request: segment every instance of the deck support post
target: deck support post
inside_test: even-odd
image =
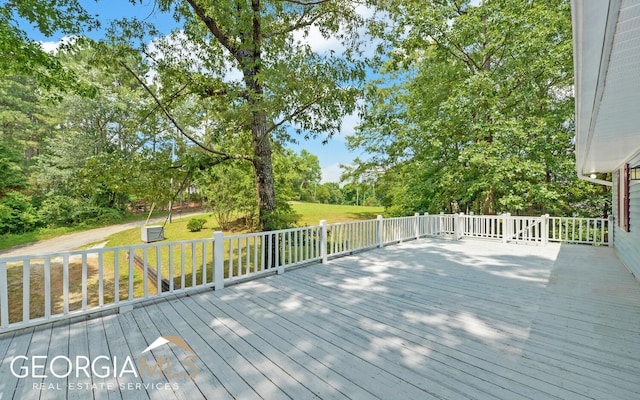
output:
[[[214,241],[213,264],[213,268],[214,288],[216,291],[220,290],[224,288],[224,235],[222,231],[215,231],[213,235]]]
[[[320,220],[320,243],[321,261],[323,264],[328,262],[328,239],[327,220]]]

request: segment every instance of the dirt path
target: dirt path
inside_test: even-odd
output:
[[[70,234],[50,239],[22,245],[7,249],[0,250],[0,257],[10,257],[69,251],[88,244],[104,240],[111,235],[128,229],[143,226],[145,221],[136,221],[132,222],[84,231]],[[194,212],[174,215],[173,219],[183,218],[201,214],[201,212]],[[164,222],[167,217],[151,218],[149,223]]]

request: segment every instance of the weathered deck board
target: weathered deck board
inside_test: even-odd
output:
[[[210,308],[217,314],[226,316],[236,323],[252,332],[260,332],[259,336],[254,334],[251,341],[259,346],[261,342],[274,348],[287,357],[291,361],[279,362],[280,366],[288,366],[286,370],[307,381],[319,379],[321,383],[319,396],[325,398],[339,398],[343,395],[348,398],[365,400],[375,398],[375,394],[369,391],[370,387],[364,386],[366,379],[355,382],[349,380],[341,373],[327,364],[327,360],[331,357],[330,353],[323,353],[307,338],[294,337],[291,331],[271,322],[271,318],[259,318],[248,316],[247,307],[239,301],[221,301],[216,297],[212,297],[208,294],[203,294],[197,297],[200,307]],[[274,353],[265,349],[265,353],[273,357]],[[345,368],[346,364],[341,364],[339,368]],[[263,316],[271,315],[263,312]]]
[[[202,329],[197,330],[173,308],[173,303],[180,303],[181,299],[169,303],[170,307],[165,304],[159,305],[162,312],[178,333],[191,347],[195,351],[202,362],[199,366],[204,369],[198,376],[205,375],[214,376],[226,390],[232,398],[260,399],[257,393],[239,372],[232,368],[233,361],[224,359],[225,352],[233,349],[228,349],[224,346],[219,346],[221,342],[215,332]],[[221,352],[216,351],[217,347],[221,349]],[[203,394],[208,395],[209,394],[203,390]]]
[[[34,354],[45,356],[48,354],[50,339],[51,341],[52,323],[44,326],[36,328],[31,338],[28,352]],[[26,379],[19,379],[15,391],[14,397],[27,400],[32,399],[39,399],[39,395],[38,391],[34,391],[31,382]],[[34,375],[41,376],[44,374],[44,368],[33,368]],[[33,380],[37,383],[41,383],[43,379],[41,378],[36,378]],[[43,365],[42,360],[36,364],[39,365]]]
[[[62,355],[66,357],[69,353],[69,321],[60,321],[53,324],[51,334],[51,338],[47,355],[51,358]],[[56,400],[56,392],[51,390],[41,391],[40,399],[45,400]],[[44,378],[42,384],[48,387],[51,385],[56,385],[59,380],[49,373],[47,378]],[[54,368],[56,372],[61,375],[65,372],[65,366],[56,364]],[[38,393],[38,391],[32,390],[33,392]]]
[[[404,335],[399,331],[395,332],[390,329],[386,332],[376,333],[361,326],[373,314],[367,313],[351,318],[345,314],[339,315],[335,313],[313,312],[313,306],[304,303],[304,315],[288,319],[300,329],[307,329],[310,336],[318,335],[316,341],[329,336],[332,343],[342,352],[351,352],[363,361],[383,369],[397,379],[402,379],[402,388],[396,389],[401,397],[415,397],[403,392],[410,386],[425,391],[424,398],[430,395],[435,398],[448,397],[459,397],[472,398],[477,395],[480,387],[486,387],[495,398],[504,389],[491,384],[488,389],[482,380],[452,367],[458,360],[454,358],[443,360],[437,358],[434,350],[424,351],[411,335]],[[286,307],[292,299],[286,296],[278,298],[271,293],[267,298],[280,302],[274,307]],[[428,369],[416,368],[424,364],[430,359],[436,361],[441,368]],[[264,288],[257,288],[257,291],[252,293],[252,298],[267,300],[258,293]],[[312,300],[320,306],[332,306],[319,298]]]
[[[173,330],[168,330],[167,321],[165,316],[157,305],[150,305],[139,310],[141,313],[146,312],[145,320],[147,318],[155,324],[156,329],[151,332],[151,341],[161,335],[168,336],[180,336],[180,332]],[[184,398],[188,400],[195,400],[205,398],[202,392],[203,389],[199,388],[192,380],[182,380],[181,390],[175,392],[178,398]],[[170,383],[170,378],[168,374],[178,375],[189,374],[190,372],[184,365],[178,363],[172,366],[172,370],[164,373],[164,380]],[[169,348],[174,356],[180,359],[189,354],[185,350],[178,348]],[[207,393],[215,392],[216,386],[206,380],[200,383]],[[216,393],[217,398],[224,399],[229,394],[225,393]],[[141,348],[131,353],[138,354],[144,349]],[[170,393],[167,393],[169,398],[171,398]],[[160,352],[159,356],[164,355]]]
[[[69,328],[69,350],[68,357],[73,361],[76,357],[89,356],[89,338],[87,326],[87,322],[83,320],[71,321]],[[89,390],[69,390],[71,385],[82,388],[93,383],[91,378],[81,373],[77,378],[73,373],[66,379],[56,379],[56,383],[60,383],[61,388],[54,390],[47,389],[46,391],[51,391],[57,394],[67,388],[67,398],[70,400],[81,400],[92,392]]]
[[[481,374],[485,371],[500,369],[502,356],[489,352],[482,353],[474,359],[469,360],[469,353],[475,349],[466,349],[467,353],[457,351],[458,346],[443,346],[440,350],[445,359],[440,362],[448,368],[460,368],[465,374],[457,377],[460,381],[450,380],[451,387],[464,387],[466,383],[473,380],[475,372],[477,379],[486,379],[489,384],[485,384],[481,387],[475,387],[471,393],[465,393],[465,397],[470,396],[475,392],[490,389],[493,381],[500,382],[495,376]],[[413,312],[420,312],[420,305],[409,305],[405,302],[397,310],[398,314],[394,316],[393,312],[387,314],[387,319],[380,319],[380,310],[393,306],[392,296],[385,296],[385,303],[376,304],[354,316],[355,322],[360,318],[372,316],[386,326],[386,334],[393,330],[393,334],[399,336],[404,342],[412,340],[420,344],[415,351],[420,355],[430,357],[431,355],[420,351],[425,347],[430,348],[433,352],[439,344],[436,340],[425,346],[421,334],[437,334],[441,327],[448,325],[455,330],[457,323],[450,324],[451,318],[440,318],[435,329],[428,327],[423,331],[416,331],[406,334],[406,330],[412,330],[411,326],[402,327],[402,330],[397,329],[403,322],[396,317],[404,310],[409,310]],[[346,309],[339,308],[341,301],[348,301],[348,298],[335,298],[337,308],[333,308],[344,314],[352,313],[361,307],[352,304]],[[465,331],[456,332],[455,336],[458,341],[465,342],[472,339]],[[323,297],[321,292],[330,291],[330,282],[325,282],[326,287],[322,287],[314,296],[317,300]],[[504,394],[490,392],[494,397],[503,398],[513,398],[518,395],[514,393]],[[379,345],[384,345],[390,337],[380,336],[378,341]],[[531,389],[526,386],[528,379],[524,379],[521,390],[526,391]],[[506,386],[512,388],[519,385],[516,381],[511,381]],[[365,298],[362,304],[370,304],[374,300],[370,298]],[[477,318],[466,321],[474,324],[479,324]],[[448,336],[443,334],[440,339],[446,343]],[[473,326],[474,329],[485,329],[481,326]],[[345,328],[355,324],[351,322],[346,324]],[[472,366],[475,370],[469,371],[468,365]],[[278,289],[287,290],[283,286]],[[511,371],[506,369],[507,374]],[[323,296],[329,298],[334,296]],[[362,299],[362,294],[358,297]],[[566,392],[563,396],[567,396]]]
[[[280,388],[285,388],[286,394],[293,398],[308,398],[323,392],[324,396],[334,399],[348,399],[343,394],[327,386],[327,382],[318,379],[314,374],[300,372],[305,369],[304,365],[295,363],[293,359],[286,356],[286,352],[282,352],[241,324],[220,312],[211,312],[215,307],[215,303],[211,303],[206,300],[206,295],[201,295],[197,299],[185,299],[184,304],[189,307],[204,321],[210,321],[209,326],[218,326],[225,334],[225,341],[231,346],[241,351],[244,356],[250,355],[253,360],[259,360],[265,357],[269,364],[261,370],[272,369],[276,371],[281,370],[285,373],[281,382],[274,380]],[[278,371],[277,375],[282,375]],[[275,378],[280,380],[278,376]]]
[[[545,247],[508,245],[489,241],[452,241],[419,240],[345,257],[230,287],[220,292],[209,291],[147,303],[130,312],[59,322],[0,336],[0,398],[139,399],[398,399],[563,399],[639,398],[640,390],[640,285],[606,248],[552,245]],[[10,371],[11,358],[22,355],[97,357],[104,354],[121,363],[130,356],[138,369],[142,355],[155,374],[77,377],[15,378]],[[158,337],[179,336],[193,349],[198,375],[185,378],[194,368],[182,363],[189,352],[171,343],[141,354]],[[34,389],[32,384],[43,384],[46,389]],[[78,391],[78,382],[89,387]],[[57,364],[58,374],[65,366]]]
[[[532,388],[539,388],[540,382],[553,382],[556,377],[546,372],[534,370],[525,371],[526,376],[509,377],[514,373],[509,369],[518,369],[508,363],[504,356],[496,352],[481,351],[482,348],[491,349],[491,343],[480,343],[480,347],[471,345],[473,337],[461,331],[455,334],[456,338],[462,343],[458,345],[449,347],[441,346],[439,342],[447,343],[447,335],[440,335],[439,340],[428,343],[419,340],[420,331],[414,332],[413,340],[423,345],[418,349],[429,348],[434,351],[440,350],[443,355],[455,356],[455,359],[442,362],[449,367],[455,367],[461,363],[457,361],[465,361],[477,370],[468,371],[469,376],[478,375],[477,367],[482,371],[490,371],[494,376],[487,380],[497,382],[505,378],[513,379],[513,382],[505,384],[507,387],[514,388],[521,384],[529,387],[520,387],[520,390],[532,390]],[[405,331],[410,331],[413,327],[399,325],[397,320],[393,320],[393,313],[389,313],[389,317],[385,319],[376,318],[388,327],[401,328]],[[438,328],[434,333],[432,329],[427,328],[424,332],[432,335],[438,334],[437,330],[448,323],[452,326],[458,326],[458,322],[450,324],[455,317],[441,320]],[[374,304],[372,308],[359,315],[366,315],[366,312],[374,316],[376,311],[384,308],[385,304]],[[565,393],[560,389],[551,387],[561,398],[571,398],[572,393]],[[420,312],[416,306],[409,306],[405,303],[404,307],[398,309],[398,313],[405,309],[413,312]],[[474,329],[482,329],[478,319],[470,320],[474,325]],[[341,310],[342,314],[357,311],[358,307],[350,306],[349,311]],[[400,334],[405,340],[412,338],[402,332]],[[513,396],[503,396],[498,398],[512,398]],[[389,302],[389,298],[385,297],[385,301]],[[457,368],[465,368],[464,364]],[[567,386],[566,382],[561,386]],[[371,302],[368,298],[366,303]],[[335,300],[339,302],[340,298]],[[393,307],[390,303],[388,306]],[[387,332],[391,329],[387,328]]]
[[[0,393],[8,398],[20,398],[15,396],[16,387],[18,386],[19,379],[13,376],[10,371],[10,365],[14,357],[24,356],[28,354],[28,349],[34,333],[34,327],[17,332],[8,334],[11,338],[5,356],[2,360],[2,364],[0,368],[0,376],[3,376],[0,380]],[[18,359],[15,363],[15,370],[19,373],[19,369],[25,365],[25,363],[22,359]]]
[[[108,355],[115,357],[122,363],[128,354],[134,353],[129,351],[129,344],[130,332],[123,330],[118,319],[114,314],[101,319],[103,324],[108,347]],[[120,385],[128,385],[129,381],[126,377],[110,376],[107,383],[117,389],[125,400],[145,399],[144,391],[128,391],[126,395],[121,392]]]

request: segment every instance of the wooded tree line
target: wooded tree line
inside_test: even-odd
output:
[[[366,149],[374,157],[358,162],[358,171],[376,173],[384,204],[396,214],[406,214],[413,211],[495,213],[599,216],[608,214],[610,195],[607,188],[582,181],[576,177],[574,153],[574,107],[570,2],[562,0],[523,1],[495,0],[480,1],[475,7],[467,1],[390,0],[378,3],[388,18],[379,24],[377,33],[384,41],[376,64],[381,77],[367,86],[363,121],[357,133],[350,140],[350,147]]]
[[[7,72],[27,71],[26,78],[51,91],[57,118],[50,122],[35,118],[49,136],[39,142],[28,189],[47,195],[36,207],[57,223],[73,223],[87,219],[78,210],[92,205],[91,213],[112,213],[136,198],[161,202],[176,194],[175,187],[198,185],[210,200],[212,208],[248,212],[259,229],[274,229],[287,219],[287,200],[308,197],[311,182],[316,191],[320,168],[316,157],[306,152],[296,155],[284,147],[296,130],[307,136],[330,135],[340,129],[341,116],[354,110],[357,90],[351,83],[362,78],[362,62],[350,57],[356,46],[349,46],[349,54],[316,54],[302,38],[314,23],[322,26],[323,35],[340,34],[346,43],[355,37],[347,31],[359,17],[352,2],[227,1],[211,3],[192,1],[157,1],[159,11],[172,13],[182,28],[163,37],[150,25],[135,18],[115,22],[100,43],[77,37],[54,55],[44,53],[19,29],[18,16],[38,26],[43,33],[50,33],[50,26],[59,26],[66,33],[80,34],[97,23],[84,12],[79,1],[69,0],[52,4],[39,0],[28,0],[2,6],[3,41],[15,63],[34,63],[16,56],[25,51],[37,52],[36,65],[22,70],[17,64],[3,72],[6,84],[15,78]],[[32,209],[19,210],[13,205],[2,210],[25,217],[21,224],[13,217],[8,225],[29,228],[37,219],[26,217]],[[33,79],[40,69],[52,76],[45,85]],[[31,139],[20,138],[16,141],[26,143]]]
[[[0,6],[0,132],[2,136],[0,192],[0,232],[112,217],[137,200],[166,204],[182,189],[197,187],[219,213],[244,213],[261,229],[275,229],[287,222],[287,199],[357,204],[382,201],[391,213],[457,211],[602,215],[608,211],[605,189],[576,179],[573,151],[573,79],[569,1],[561,0],[514,2],[505,0],[465,1],[372,0],[368,2],[346,0],[156,1],[158,11],[172,13],[181,28],[164,36],[146,22],[131,18],[113,23],[104,40],[96,42],[81,36],[99,23],[75,1],[22,0]],[[360,160],[344,174],[347,185],[319,184],[318,158],[307,152],[293,153],[286,143],[312,136],[328,137],[340,131],[342,117],[354,111],[360,100],[362,124],[348,142],[353,149],[365,149],[370,158]],[[25,19],[46,34],[55,29],[76,36],[54,54],[44,52],[19,26]],[[305,38],[312,30],[341,43],[340,51],[315,51]],[[366,57],[362,50],[377,44],[376,56]]]
[[[171,201],[202,201],[226,222],[240,214],[252,220],[257,212],[255,190],[249,164],[230,160],[210,168],[211,158],[190,145],[164,120],[149,113],[154,108],[137,82],[102,66],[91,66],[87,59],[94,50],[72,47],[57,54],[63,67],[76,69],[76,79],[87,79],[96,89],[96,94],[89,98],[75,93],[58,93],[57,101],[48,101],[33,78],[15,75],[5,76],[0,84],[0,168],[3,172],[0,179],[0,233],[23,232],[42,226],[57,226],[84,223],[98,223],[116,220],[137,205],[165,207]],[[320,165],[316,156],[304,150],[298,153],[281,146],[275,146],[274,163],[277,190],[283,199],[342,203],[341,193],[331,198],[327,191],[332,185],[320,185]]]

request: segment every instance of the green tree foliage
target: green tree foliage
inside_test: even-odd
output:
[[[26,179],[20,167],[21,157],[4,143],[0,142],[0,171],[3,171],[0,175],[0,199],[4,197],[8,191],[20,189],[24,187],[26,183]]]
[[[355,31],[361,19],[350,2],[254,2],[248,7],[228,1],[206,6],[197,2],[158,2],[162,10],[174,12],[185,28],[165,38],[156,38],[139,53],[131,50],[137,39],[158,33],[135,20],[119,24],[130,42],[124,51],[121,42],[107,40],[99,44],[76,36],[48,55],[18,27],[30,22],[48,36],[55,32],[74,34],[96,25],[76,0],[48,2],[24,0],[0,7],[0,63],[2,67],[0,86],[0,134],[7,147],[2,149],[1,195],[6,197],[2,215],[20,230],[34,228],[35,222],[17,222],[16,214],[37,216],[36,222],[54,226],[104,221],[123,211],[131,201],[166,203],[195,178],[221,212],[243,215],[265,229],[287,225],[291,222],[285,199],[312,199],[311,189],[320,179],[318,158],[307,152],[299,154],[282,149],[291,132],[329,136],[340,129],[340,117],[354,110],[358,82],[364,77],[361,63],[355,62]],[[340,39],[347,50],[340,54],[314,52],[302,38],[318,28],[324,38]],[[274,207],[275,187],[280,191],[278,207]],[[277,179],[271,176],[273,167],[279,172]],[[196,147],[205,151],[195,157]],[[276,162],[272,167],[272,145]]]
[[[19,154],[2,142],[0,143],[0,234],[11,233],[21,233],[32,229],[37,225],[38,219],[30,197],[19,192],[26,186],[26,178],[20,165],[22,160]]]
[[[299,154],[292,150],[287,148],[281,149],[277,147],[274,156],[274,165],[275,187],[281,198],[288,200],[293,200],[310,202],[314,201],[314,189],[320,181],[321,177],[321,170],[318,158],[306,150],[301,150]]]
[[[223,163],[218,165],[204,169],[197,175],[195,181],[210,206],[217,221],[221,228],[226,230],[231,228],[234,221],[240,217],[244,217],[248,226],[253,225],[256,208],[255,186],[251,176],[250,165],[243,163]]]
[[[149,105],[139,84],[125,70],[95,62],[96,52],[91,42],[79,41],[74,45],[59,53],[58,57],[67,69],[77,71],[78,79],[92,83],[97,89],[96,95],[90,98],[76,93],[64,93],[58,103],[49,105],[55,118],[51,119],[56,131],[45,142],[45,150],[39,158],[35,177],[39,190],[49,196],[48,209],[55,210],[51,202],[71,196],[89,203],[96,211],[98,219],[110,214],[107,209],[123,211],[131,200],[144,200],[148,202],[168,203],[175,193],[169,182],[180,174],[172,167],[171,136],[157,120],[149,115]],[[57,212],[52,212],[53,217],[46,219],[61,222]],[[145,73],[141,63],[140,73]],[[76,221],[75,217],[64,220]]]
[[[343,195],[340,187],[338,183],[334,182],[328,182],[323,184],[317,185],[316,192],[316,201],[320,203],[331,204],[343,204]]]
[[[475,6],[469,1],[428,2],[413,0],[379,2],[391,22],[379,30],[387,46],[379,65],[383,78],[368,88],[366,109],[358,133],[349,139],[350,146],[364,148],[374,155],[373,159],[359,164],[359,172],[374,171],[380,176],[377,190],[383,195],[385,205],[402,214],[413,211],[473,211],[477,213],[507,212],[533,214],[548,212],[554,214],[603,213],[603,197],[596,186],[578,180],[574,173],[573,128],[571,21],[569,2],[565,0],[547,0],[531,2],[515,2],[504,0],[486,0]]]
[[[276,194],[273,170],[273,141],[287,141],[289,129],[311,136],[339,132],[341,117],[352,112],[359,92],[355,87],[364,77],[363,64],[356,60],[358,32],[362,19],[351,0],[318,1],[266,0],[237,1],[229,0],[210,2],[194,0],[179,1],[161,0],[157,2],[162,11],[172,12],[182,24],[181,29],[143,49],[160,82],[161,93],[149,91],[166,117],[171,119],[184,136],[215,157],[214,163],[226,160],[241,160],[252,167],[258,207],[258,228],[272,230],[276,206]],[[315,52],[303,39],[309,35],[314,28],[322,37],[342,41],[346,50],[340,54]],[[130,46],[147,34],[148,29],[139,21],[128,21],[120,25],[124,37],[128,37]],[[192,107],[191,114],[199,117],[198,123],[184,122],[174,115],[174,107],[179,101]]]
[[[21,154],[23,158],[19,164],[23,169],[32,166],[34,158],[39,154],[44,140],[51,132],[50,117],[47,103],[41,99],[41,92],[38,88],[36,80],[32,77],[17,75],[9,75],[0,79],[0,140],[5,144]]]
[[[33,207],[31,197],[16,191],[8,191],[0,200],[0,234],[13,233],[23,233],[34,229],[38,224],[37,210]]]
[[[54,2],[43,0],[14,0],[0,5],[0,77],[19,74],[35,78],[40,85],[46,88],[55,88],[63,90],[71,89],[88,92],[89,87],[81,85],[75,78],[74,74],[65,69],[59,61],[52,54],[44,52],[39,43],[30,38],[19,25],[25,21],[35,27],[43,34],[48,37],[57,32],[73,35],[98,26],[97,20],[85,11],[78,0],[59,0]]]

